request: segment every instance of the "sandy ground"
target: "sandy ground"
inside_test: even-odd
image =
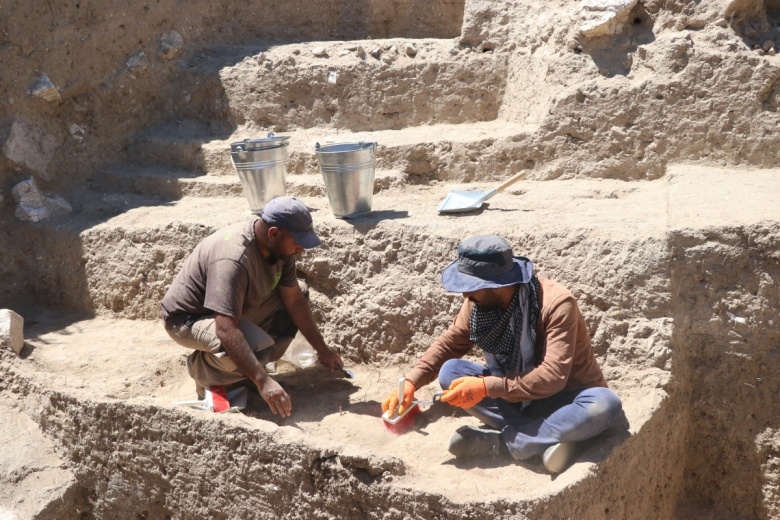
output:
[[[596,462],[606,457],[613,445],[619,442],[620,433],[603,436],[583,453],[576,464],[560,476],[549,476],[538,461],[522,464],[503,459],[483,458],[465,462],[455,460],[447,451],[448,438],[456,428],[465,424],[480,425],[477,421],[461,411],[442,403],[423,409],[407,432],[398,434],[387,429],[382,421],[380,404],[407,367],[370,365],[350,365],[357,377],[349,380],[318,365],[302,369],[280,362],[275,377],[287,385],[293,402],[293,416],[283,419],[272,414],[257,393],[251,394],[247,409],[240,415],[226,414],[216,415],[183,407],[180,413],[193,414],[202,420],[234,422],[246,428],[278,427],[293,438],[300,437],[303,442],[338,446],[338,451],[383,460],[399,459],[407,474],[394,478],[394,484],[416,490],[441,494],[454,502],[491,501],[517,496],[530,499],[555,493],[588,475]],[[69,324],[64,328],[48,332],[56,324],[38,324],[28,329],[27,357],[20,368],[51,388],[61,389],[74,397],[169,407],[176,401],[195,399],[194,384],[185,371],[183,349],[170,340],[157,322],[102,319],[98,318]],[[637,424],[643,409],[652,408],[652,403],[641,401],[660,397],[645,396],[627,404],[626,413],[630,422]],[[418,390],[417,398],[426,399],[438,390],[435,383]]]

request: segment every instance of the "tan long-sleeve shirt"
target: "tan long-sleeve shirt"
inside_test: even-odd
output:
[[[541,289],[539,296],[540,315],[538,320],[535,350],[535,367],[525,375],[509,374],[505,377],[488,376],[485,381],[488,396],[514,402],[544,398],[565,390],[587,387],[603,387],[607,386],[592,349],[585,322],[573,296],[565,287],[552,280],[539,278]],[[473,304],[465,298],[463,305],[450,327],[433,342],[406,377],[418,388],[435,380],[440,368],[447,359],[461,358],[473,348],[474,344],[469,338],[469,325]]]

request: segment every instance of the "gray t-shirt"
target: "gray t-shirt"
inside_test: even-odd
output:
[[[292,287],[297,283],[295,258],[270,264],[261,254],[253,232],[256,220],[234,224],[217,231],[203,240],[188,257],[163,299],[161,306],[164,319],[177,314],[209,314],[215,312],[239,319],[243,317],[254,323],[259,323],[262,317],[255,315],[259,308],[275,293],[277,285]]]

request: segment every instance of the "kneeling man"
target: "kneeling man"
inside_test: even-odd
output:
[[[514,257],[509,243],[495,234],[467,238],[459,245],[457,258],[442,272],[442,284],[448,292],[462,293],[465,301],[449,329],[436,339],[407,375],[403,400],[399,403],[397,391],[390,394],[382,404],[383,411],[392,410],[400,414],[411,405],[416,389],[438,378],[444,393],[441,400],[464,409],[492,429],[460,427],[450,439],[449,451],[458,458],[490,454],[509,454],[516,460],[524,460],[540,454],[547,471],[558,473],[566,469],[575,456],[575,443],[591,438],[613,426],[622,414],[621,400],[607,386],[592,349],[584,320],[572,294],[560,284],[534,275],[531,261],[524,257]],[[475,345],[484,352],[485,366],[461,359]]]

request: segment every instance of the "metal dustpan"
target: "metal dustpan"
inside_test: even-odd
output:
[[[521,172],[514,176],[495,188],[485,192],[456,190],[450,191],[438,208],[438,213],[461,213],[473,211],[481,208],[483,202],[525,177],[525,172]]]

